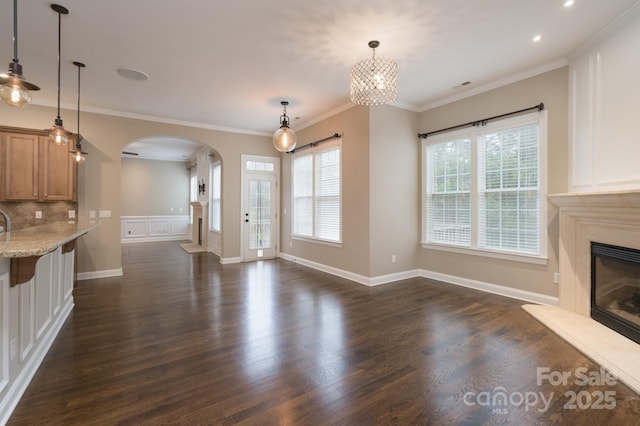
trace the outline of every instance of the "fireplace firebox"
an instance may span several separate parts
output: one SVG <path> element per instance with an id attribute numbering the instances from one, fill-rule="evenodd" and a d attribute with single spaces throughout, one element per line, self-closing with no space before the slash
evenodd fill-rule
<path id="1" fill-rule="evenodd" d="M 640 250 L 599 243 L 591 241 L 591 315 L 593 319 L 601 323 L 640 344 Z"/>

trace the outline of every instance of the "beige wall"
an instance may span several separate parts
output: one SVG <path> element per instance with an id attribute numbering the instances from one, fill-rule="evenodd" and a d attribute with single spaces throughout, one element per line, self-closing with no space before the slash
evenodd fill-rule
<path id="1" fill-rule="evenodd" d="M 188 215 L 189 213 L 189 173 L 185 162 L 149 160 L 133 158 L 121 158 L 121 210 L 122 216 Z"/>
<path id="2" fill-rule="evenodd" d="M 78 252 L 78 272 L 113 271 L 121 268 L 120 230 L 121 202 L 121 150 L 136 139 L 162 136 L 188 139 L 212 147 L 219 153 L 223 163 L 222 191 L 223 203 L 223 229 L 222 256 L 226 258 L 240 257 L 240 203 L 241 155 L 246 154 L 274 156 L 276 152 L 269 137 L 238 134 L 212 130 L 82 112 L 82 123 L 83 147 L 89 154 L 86 162 L 80 166 L 78 176 L 79 215 L 86 216 L 89 210 L 111 210 L 113 217 L 104 219 L 100 227 L 79 239 Z M 40 129 L 49 127 L 56 109 L 32 105 L 23 110 L 1 105 L 0 124 L 5 125 Z M 76 129 L 75 111 L 63 110 L 62 114 L 69 129 Z"/>
<path id="3" fill-rule="evenodd" d="M 343 134 L 342 145 L 342 232 L 343 242 L 342 247 L 337 247 L 291 239 L 291 218 L 289 214 L 291 207 L 291 183 L 290 176 L 291 168 L 290 155 L 283 153 L 282 164 L 281 207 L 287 210 L 287 214 L 281 214 L 281 236 L 282 246 L 281 251 L 290 255 L 320 263 L 332 267 L 368 276 L 369 272 L 369 250 L 370 244 L 369 221 L 369 172 L 370 168 L 369 147 L 369 114 L 367 108 L 354 107 L 321 122 L 297 132 L 299 146 L 327 137 L 335 133 Z"/>
<path id="4" fill-rule="evenodd" d="M 419 117 L 420 132 L 426 132 L 529 107 L 544 102 L 548 115 L 548 142 L 547 167 L 548 193 L 557 193 L 566 192 L 568 183 L 567 169 L 568 159 L 568 70 L 566 66 L 525 80 L 424 112 Z M 426 249 L 420 249 L 417 267 L 431 271 L 557 297 L 557 285 L 553 283 L 553 273 L 558 271 L 558 228 L 557 209 L 549 203 L 547 216 L 548 232 L 548 264 L 543 266 Z"/>
<path id="5" fill-rule="evenodd" d="M 389 106 L 379 106 L 370 109 L 370 181 L 369 185 L 370 195 L 370 270 L 367 276 L 379 276 L 415 269 L 420 232 L 419 201 L 420 163 L 420 143 L 417 137 L 417 113 Z M 392 255 L 396 256 L 396 263 L 392 263 Z"/>

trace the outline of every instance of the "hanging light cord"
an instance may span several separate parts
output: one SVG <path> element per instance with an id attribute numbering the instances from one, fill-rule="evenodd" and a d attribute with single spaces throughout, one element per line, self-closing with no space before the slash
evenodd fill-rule
<path id="1" fill-rule="evenodd" d="M 58 11 L 58 67 L 57 72 L 58 70 L 57 85 L 57 121 L 61 120 L 60 115 L 60 96 L 61 76 L 60 78 L 61 72 L 61 13 L 62 12 Z"/>
<path id="2" fill-rule="evenodd" d="M 80 141 L 82 137 L 81 138 L 80 131 L 80 74 L 82 66 L 78 63 L 74 62 L 75 66 L 76 64 L 78 68 L 78 82 L 77 105 L 77 137 L 76 148 L 81 151 L 81 146 Z"/>
<path id="3" fill-rule="evenodd" d="M 14 63 L 18 63 L 18 40 L 17 36 L 18 30 L 17 31 L 18 26 L 17 11 L 17 0 L 14 0 L 14 15 L 13 19 L 14 29 L 13 39 L 14 45 L 14 54 L 13 61 Z"/>

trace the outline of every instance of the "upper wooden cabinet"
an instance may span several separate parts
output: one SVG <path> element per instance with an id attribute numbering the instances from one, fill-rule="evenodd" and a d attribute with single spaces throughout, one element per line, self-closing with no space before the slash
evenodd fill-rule
<path id="1" fill-rule="evenodd" d="M 65 145 L 59 146 L 49 140 L 48 135 L 36 131 L 32 133 L 7 131 L 2 133 L 2 140 L 3 190 L 0 198 L 5 201 L 76 201 L 76 164 L 69 152 L 69 146 Z"/>

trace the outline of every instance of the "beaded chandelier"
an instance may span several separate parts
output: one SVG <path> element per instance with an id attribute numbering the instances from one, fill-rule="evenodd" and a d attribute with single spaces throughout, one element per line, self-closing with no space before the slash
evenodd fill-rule
<path id="1" fill-rule="evenodd" d="M 383 58 L 376 58 L 375 53 L 375 49 L 380 45 L 379 41 L 370 41 L 368 44 L 373 50 L 372 58 L 363 60 L 355 64 L 351 70 L 350 98 L 353 103 L 366 106 L 387 104 L 397 99 L 397 75 L 398 77 L 397 65 L 394 61 Z"/>

